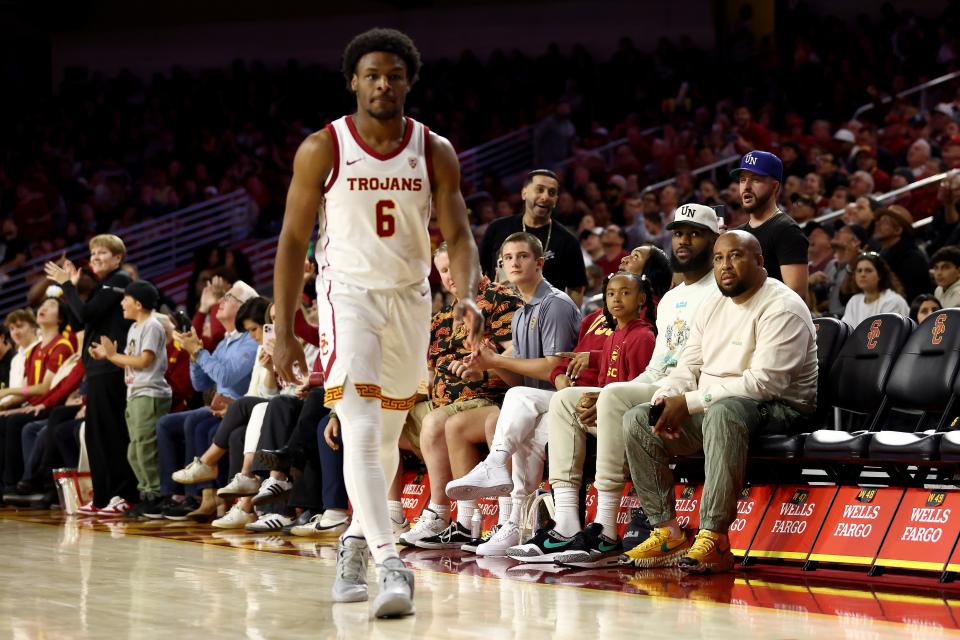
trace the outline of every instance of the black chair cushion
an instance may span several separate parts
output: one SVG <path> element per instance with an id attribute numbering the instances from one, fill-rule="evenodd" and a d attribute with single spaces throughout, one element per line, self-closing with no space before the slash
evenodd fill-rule
<path id="1" fill-rule="evenodd" d="M 950 431 L 942 434 L 940 442 L 940 458 L 945 461 L 960 461 L 960 430 L 956 431 Z"/>
<path id="2" fill-rule="evenodd" d="M 804 444 L 807 434 L 797 434 L 795 435 L 762 435 L 750 442 L 750 456 L 791 459 L 802 457 L 804 450 Z"/>

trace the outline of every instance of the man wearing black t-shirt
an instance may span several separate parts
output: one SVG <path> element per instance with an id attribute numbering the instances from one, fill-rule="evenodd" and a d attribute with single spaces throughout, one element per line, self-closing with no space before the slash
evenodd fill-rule
<path id="1" fill-rule="evenodd" d="M 765 268 L 769 277 L 780 280 L 800 295 L 803 300 L 807 301 L 808 251 L 808 241 L 797 223 L 785 213 L 779 210 L 777 204 L 783 171 L 782 161 L 774 154 L 762 151 L 751 151 L 742 157 L 739 167 L 730 174 L 739 181 L 741 202 L 744 211 L 750 215 L 749 221 L 737 229 L 746 231 L 756 236 L 761 246 Z"/>
<path id="2" fill-rule="evenodd" d="M 544 248 L 544 259 L 543 276 L 551 285 L 567 293 L 578 305 L 582 304 L 583 289 L 587 282 L 583 256 L 578 239 L 560 223 L 552 221 L 552 214 L 559 196 L 559 178 L 551 171 L 541 169 L 530 172 L 525 178 L 521 195 L 524 202 L 524 214 L 494 220 L 489 224 L 480 244 L 479 249 L 482 271 L 492 279 L 496 279 L 497 259 L 503 241 L 513 233 L 524 231 L 538 237 Z"/>

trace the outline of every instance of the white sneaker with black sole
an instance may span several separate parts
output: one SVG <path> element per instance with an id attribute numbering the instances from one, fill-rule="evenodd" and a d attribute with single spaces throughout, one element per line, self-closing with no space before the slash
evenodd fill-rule
<path id="1" fill-rule="evenodd" d="M 416 547 L 424 549 L 459 549 L 464 545 L 472 541 L 469 530 L 456 521 L 452 521 L 445 529 L 432 536 L 419 539 L 415 544 Z"/>
<path id="2" fill-rule="evenodd" d="M 399 543 L 403 545 L 413 547 L 419 539 L 430 537 L 438 534 L 448 527 L 447 523 L 440 519 L 436 512 L 427 507 L 423 511 L 415 524 L 406 532 L 399 536 Z"/>
<path id="3" fill-rule="evenodd" d="M 279 480 L 271 477 L 266 480 L 260 485 L 259 490 L 252 499 L 252 504 L 257 505 L 279 501 L 288 495 L 291 491 L 293 486 L 291 482 L 283 480 Z"/>
<path id="4" fill-rule="evenodd" d="M 302 537 L 330 537 L 337 536 L 345 532 L 349 523 L 349 518 L 343 514 L 329 515 L 326 513 L 316 515 L 303 525 L 295 526 L 291 528 L 291 534 Z"/>
<path id="5" fill-rule="evenodd" d="M 497 524 L 479 538 L 473 539 L 461 547 L 461 550 L 470 553 L 476 553 L 479 546 L 485 543 L 493 537 L 502 527 L 502 525 Z"/>
<path id="6" fill-rule="evenodd" d="M 255 532 L 264 532 L 279 531 L 293 522 L 293 518 L 279 514 L 269 513 L 262 515 L 254 522 L 245 525 L 245 530 Z"/>

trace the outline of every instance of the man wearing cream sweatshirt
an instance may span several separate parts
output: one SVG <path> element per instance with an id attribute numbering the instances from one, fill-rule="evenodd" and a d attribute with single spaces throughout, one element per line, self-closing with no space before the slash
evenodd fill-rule
<path id="1" fill-rule="evenodd" d="M 628 461 L 639 499 L 654 529 L 649 538 L 622 557 L 622 562 L 645 568 L 678 565 L 682 570 L 698 573 L 730 571 L 734 563 L 726 533 L 736 516 L 736 499 L 742 489 L 750 437 L 759 433 L 792 433 L 803 427 L 816 408 L 817 362 L 816 332 L 804 300 L 783 283 L 767 276 L 759 242 L 745 231 L 730 231 L 717 238 L 713 256 L 714 274 L 722 296 L 705 301 L 696 314 L 690 336 L 674 370 L 663 380 L 651 403 L 641 405 L 624 415 L 623 428 Z M 705 460 L 705 483 L 700 513 L 701 530 L 693 541 L 679 528 L 674 509 L 673 477 L 668 465 L 671 456 L 696 454 L 702 450 Z"/>

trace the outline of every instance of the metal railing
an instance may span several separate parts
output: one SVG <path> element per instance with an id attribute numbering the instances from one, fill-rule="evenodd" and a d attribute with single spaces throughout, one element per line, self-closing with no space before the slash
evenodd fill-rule
<path id="1" fill-rule="evenodd" d="M 483 176 L 488 173 L 503 177 L 518 173 L 531 167 L 534 159 L 534 126 L 526 126 L 460 153 L 461 175 L 475 185 L 479 185 Z"/>
<path id="2" fill-rule="evenodd" d="M 737 155 L 729 157 L 690 171 L 690 174 L 695 177 L 707 173 L 713 173 L 712 178 L 716 181 L 716 176 L 715 172 L 717 168 L 725 167 L 738 162 L 742 155 Z M 651 191 L 655 191 L 675 183 L 677 177 L 674 177 L 646 186 L 641 193 L 646 193 Z"/>
<path id="3" fill-rule="evenodd" d="M 140 276 L 145 279 L 155 279 L 169 273 L 193 259 L 195 250 L 209 244 L 228 246 L 246 238 L 250 231 L 249 216 L 252 201 L 244 190 L 237 191 L 140 223 L 118 229 L 114 232 L 124 240 L 127 251 L 127 260 L 136 265 Z M 42 276 L 43 266 L 47 261 L 58 260 L 62 255 L 83 256 L 87 254 L 87 244 L 79 243 L 51 253 L 32 259 L 10 274 L 10 279 L 0 290 L 0 315 L 24 305 L 28 291 L 38 276 Z"/>
<path id="4" fill-rule="evenodd" d="M 960 169 L 953 169 L 918 180 L 898 189 L 882 194 L 876 194 L 869 196 L 882 203 L 893 200 L 895 200 L 906 193 L 938 183 L 942 180 L 949 177 L 960 175 Z M 830 210 L 811 220 L 818 223 L 829 222 L 844 215 L 845 209 L 839 210 Z M 931 216 L 914 222 L 912 227 L 920 228 L 931 223 L 934 218 Z M 799 226 L 806 227 L 806 221 Z"/>
<path id="5" fill-rule="evenodd" d="M 921 93 L 920 106 L 921 110 L 928 110 L 927 99 L 927 91 L 932 88 L 960 77 L 960 71 L 956 71 L 940 76 L 929 81 L 902 91 L 892 96 L 886 96 L 879 101 L 880 104 L 889 104 L 895 99 L 899 99 L 913 95 L 917 93 Z M 878 102 L 874 101 L 865 104 L 858 108 L 854 113 L 851 119 L 856 120 L 864 113 L 877 107 Z"/>

